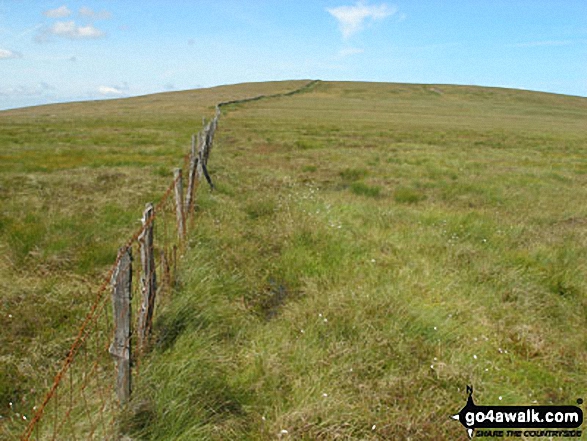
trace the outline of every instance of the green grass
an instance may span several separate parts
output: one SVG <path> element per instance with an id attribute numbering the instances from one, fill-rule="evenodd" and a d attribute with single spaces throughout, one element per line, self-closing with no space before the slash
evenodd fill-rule
<path id="1" fill-rule="evenodd" d="M 158 311 L 155 327 L 156 343 L 136 378 L 134 403 L 121 418 L 121 429 L 135 439 L 309 439 L 465 439 L 463 427 L 448 418 L 465 404 L 467 383 L 474 385 L 477 404 L 574 404 L 586 391 L 587 250 L 585 201 L 587 197 L 587 103 L 586 99 L 514 90 L 450 86 L 319 82 L 303 93 L 225 107 L 210 164 L 218 191 L 199 194 L 197 223 L 179 274 L 181 285 Z M 151 117 L 160 134 L 143 133 L 161 142 L 178 143 L 169 133 L 183 133 L 191 103 L 189 92 L 110 103 L 133 115 L 131 103 L 146 112 L 152 99 L 166 110 Z M 40 234 L 50 250 L 70 249 L 45 235 L 52 228 L 30 229 L 9 250 L 27 260 Z M 122 228 L 125 208 L 104 197 L 101 222 L 111 218 L 112 231 Z M 77 253 L 66 257 L 56 254 L 80 274 L 87 274 Z M 2 235 L 13 232 L 15 214 L 0 218 Z M 38 226 L 39 211 L 19 210 L 19 217 Z M 116 157 L 116 148 L 103 132 L 104 146 Z M 161 178 L 161 164 L 152 163 L 152 179 Z M 200 92 L 218 102 L 218 89 Z M 101 262 L 102 250 L 97 246 L 93 260 Z M 114 173 L 114 166 L 106 164 L 102 172 Z M 36 177 L 59 172 L 33 171 Z M 175 108 L 165 100 L 182 102 Z"/>
<path id="2" fill-rule="evenodd" d="M 394 198 L 395 202 L 402 203 L 406 203 L 410 204 L 418 202 L 425 199 L 425 195 L 418 191 L 411 188 L 403 187 L 398 187 L 394 192 Z"/>
<path id="3" fill-rule="evenodd" d="M 376 197 L 380 196 L 381 187 L 377 186 L 370 186 L 361 182 L 353 182 L 350 187 L 352 192 L 358 195 L 362 195 L 372 197 Z"/>
<path id="4" fill-rule="evenodd" d="M 216 179 L 234 191 L 210 195 L 184 271 L 186 285 L 161 320 L 162 329 L 189 310 L 198 315 L 184 321 L 172 344 L 154 351 L 141 387 L 140 400 L 150 405 L 148 424 L 130 433 L 148 439 L 459 439 L 465 436 L 462 427 L 447 417 L 465 405 L 465 385 L 474 384 L 478 404 L 573 404 L 585 391 L 585 333 L 575 331 L 585 326 L 585 209 L 585 120 L 587 105 L 584 99 L 508 90 L 444 86 L 441 98 L 424 86 L 344 83 L 320 83 L 309 93 L 293 97 L 256 101 L 225 115 L 215 151 Z M 299 140 L 306 140 L 318 148 L 304 148 Z"/>
<path id="5" fill-rule="evenodd" d="M 106 271 L 113 263 L 118 249 L 140 225 L 140 217 L 146 201 L 157 202 L 171 181 L 173 168 L 183 163 L 183 157 L 189 150 L 191 134 L 201 129 L 201 117 L 212 117 L 217 101 L 241 98 L 258 94 L 286 92 L 306 82 L 285 82 L 221 87 L 178 94 L 156 95 L 131 99 L 44 106 L 0 112 L 0 288 L 0 320 L 3 324 L 0 335 L 0 437 L 16 438 L 27 424 L 19 415 L 32 416 L 34 406 L 40 403 L 94 299 Z"/>

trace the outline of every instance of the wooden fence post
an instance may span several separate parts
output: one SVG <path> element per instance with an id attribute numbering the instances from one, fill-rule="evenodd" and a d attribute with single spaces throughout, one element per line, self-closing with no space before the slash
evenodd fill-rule
<path id="1" fill-rule="evenodd" d="M 204 175 L 212 191 L 215 188 L 208 173 L 207 168 L 205 162 L 200 155 L 199 163 L 201 164 L 201 168 Z"/>
<path id="2" fill-rule="evenodd" d="M 139 319 L 138 332 L 139 344 L 141 349 L 145 348 L 151 331 L 157 286 L 154 253 L 153 237 L 154 221 L 154 211 L 153 204 L 147 204 L 142 218 L 143 230 L 138 239 L 140 247 L 140 255 L 142 268 L 141 281 L 141 286 L 142 300 Z"/>
<path id="3" fill-rule="evenodd" d="M 185 239 L 185 223 L 184 206 L 183 191 L 182 172 L 181 168 L 176 168 L 174 171 L 175 191 L 176 213 L 178 233 L 178 236 L 181 242 Z"/>
<path id="4" fill-rule="evenodd" d="M 197 171 L 197 176 L 198 180 L 200 180 L 203 174 L 203 167 L 204 165 L 202 152 L 203 152 L 205 148 L 206 138 L 206 134 L 205 127 L 199 134 L 197 154 L 198 158 Z"/>
<path id="5" fill-rule="evenodd" d="M 209 158 L 210 151 L 212 146 L 215 130 L 214 119 L 207 124 L 205 131 L 205 134 L 206 138 L 205 147 L 203 151 L 204 161 L 204 165 L 207 166 L 207 162 Z"/>
<path id="6" fill-rule="evenodd" d="M 114 327 L 114 339 L 109 349 L 109 353 L 115 358 L 117 367 L 116 394 L 121 405 L 125 404 L 129 401 L 131 393 L 131 311 L 132 283 L 132 251 L 130 247 L 124 247 L 119 250 L 118 263 L 111 280 L 112 288 L 112 296 Z"/>
<path id="7" fill-rule="evenodd" d="M 195 189 L 196 176 L 198 161 L 197 149 L 196 144 L 196 135 L 192 135 L 192 141 L 189 166 L 188 179 L 188 185 L 186 193 L 185 202 L 185 207 L 184 209 L 187 216 L 191 215 L 193 206 L 193 202 Z"/>
<path id="8" fill-rule="evenodd" d="M 209 153 L 209 144 L 211 141 L 210 133 L 211 131 L 211 123 L 209 123 L 200 134 L 200 147 L 198 152 L 197 176 L 200 180 L 203 174 L 212 190 L 214 190 L 214 186 L 208 173 L 207 168 L 207 161 Z"/>

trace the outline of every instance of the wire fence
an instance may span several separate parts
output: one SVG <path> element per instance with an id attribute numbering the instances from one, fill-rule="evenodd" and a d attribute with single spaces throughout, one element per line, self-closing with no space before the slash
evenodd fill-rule
<path id="1" fill-rule="evenodd" d="M 195 192 L 202 177 L 214 188 L 206 167 L 221 110 L 217 106 L 215 116 L 192 141 L 191 151 L 185 156 L 182 167 L 175 170 L 174 178 L 156 205 L 147 204 L 140 227 L 121 247 L 117 258 L 96 292 L 94 300 L 63 362 L 42 402 L 34 408 L 35 413 L 21 436 L 21 440 L 84 440 L 91 439 L 108 440 L 119 439 L 117 421 L 122 409 L 132 394 L 133 378 L 140 374 L 142 357 L 149 349 L 151 328 L 156 300 L 170 295 L 176 279 L 178 260 L 184 251 L 186 231 L 193 223 Z"/>
<path id="2" fill-rule="evenodd" d="M 176 282 L 178 260 L 183 256 L 187 231 L 193 224 L 196 189 L 205 180 L 214 189 L 207 165 L 222 107 L 268 98 L 286 97 L 309 89 L 318 82 L 312 81 L 291 92 L 226 101 L 217 104 L 214 118 L 196 135 L 192 136 L 191 150 L 185 157 L 181 168 L 175 170 L 173 179 L 156 205 L 148 204 L 143 214 L 142 225 L 122 246 L 115 261 L 96 291 L 94 300 L 42 402 L 33 408 L 34 415 L 30 421 L 23 415 L 15 414 L 29 424 L 20 436 L 21 440 L 114 440 L 120 437 L 117 425 L 122 411 L 133 394 L 133 379 L 140 375 L 143 355 L 149 351 L 151 326 L 157 299 L 168 298 Z M 0 435 L 14 435 L 5 431 L 0 423 Z"/>

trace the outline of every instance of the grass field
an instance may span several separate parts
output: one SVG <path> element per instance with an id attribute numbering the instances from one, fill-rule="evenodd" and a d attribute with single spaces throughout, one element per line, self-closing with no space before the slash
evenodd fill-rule
<path id="1" fill-rule="evenodd" d="M 209 167 L 218 190 L 199 192 L 197 220 L 173 299 L 157 312 L 155 347 L 136 381 L 134 403 L 122 418 L 121 429 L 134 439 L 413 439 L 467 439 L 463 427 L 448 418 L 466 403 L 465 385 L 474 385 L 477 404 L 574 404 L 587 390 L 587 233 L 587 99 L 504 89 L 455 86 L 319 82 L 302 93 L 224 107 Z M 119 238 L 132 228 L 145 200 L 156 197 L 168 181 L 168 171 L 182 157 L 202 115 L 211 115 L 214 103 L 228 99 L 293 90 L 304 82 L 245 85 L 100 103 L 53 106 L 0 113 L 1 194 L 2 316 L 22 316 L 2 329 L 1 404 L 25 398 L 45 380 L 86 304 L 80 290 L 114 258 Z M 108 226 L 100 236 L 95 233 L 99 224 Z"/>
<path id="2" fill-rule="evenodd" d="M 31 416 L 33 407 L 42 399 L 77 333 L 77 329 L 88 311 L 105 272 L 113 263 L 118 249 L 140 225 L 140 218 L 145 202 L 159 200 L 170 182 L 173 168 L 183 163 L 183 157 L 189 151 L 191 134 L 201 129 L 202 117 L 210 118 L 218 101 L 231 100 L 266 93 L 286 92 L 306 82 L 251 84 L 110 101 L 45 106 L 0 112 L 0 285 L 2 292 L 0 298 L 0 439 L 5 432 L 20 433 L 26 423 L 21 416 Z"/>

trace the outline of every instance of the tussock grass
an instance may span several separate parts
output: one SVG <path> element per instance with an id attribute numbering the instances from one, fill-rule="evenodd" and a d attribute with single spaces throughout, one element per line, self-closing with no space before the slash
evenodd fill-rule
<path id="1" fill-rule="evenodd" d="M 448 418 L 465 404 L 467 384 L 473 384 L 478 404 L 573 404 L 586 390 L 586 265 L 586 162 L 585 99 L 513 90 L 469 87 L 320 82 L 304 93 L 225 107 L 210 166 L 218 191 L 199 193 L 197 221 L 180 274 L 181 283 L 168 302 L 159 307 L 155 326 L 156 342 L 136 379 L 134 403 L 120 421 L 121 430 L 134 439 L 423 439 L 459 439 L 466 436 L 461 426 Z M 131 116 L 135 103 L 160 132 L 142 132 L 143 140 L 164 139 L 173 131 L 186 133 L 194 95 L 183 93 L 119 101 L 110 110 Z M 48 228 L 29 234 L 42 236 L 38 254 L 52 249 L 60 265 L 69 265 L 76 274 L 87 274 L 77 253 L 61 254 L 68 247 L 47 237 Z M 38 201 L 38 179 L 60 176 L 57 163 L 38 173 L 31 164 L 19 169 L 14 172 L 33 176 L 26 197 Z M 114 191 L 117 172 L 131 180 L 131 165 L 112 167 L 87 169 L 104 175 L 98 182 Z M 17 214 L 36 226 L 40 212 L 13 209 L 1 218 L 2 234 L 11 234 Z M 110 218 L 113 231 L 124 225 L 115 221 L 125 211 L 116 203 L 103 201 L 101 223 Z M 30 259 L 32 241 L 22 231 L 8 253 Z M 161 145 L 151 151 L 158 159 L 141 165 L 155 181 L 162 176 Z M 276 89 L 294 84 L 245 85 L 238 92 Z M 212 99 L 237 92 L 237 88 L 200 91 Z M 96 135 L 96 143 L 117 155 L 105 132 Z M 73 205 L 63 204 L 63 212 L 75 216 Z M 17 367 L 7 374 L 26 378 Z M 64 150 L 72 141 L 62 132 Z M 59 229 L 75 223 L 68 218 Z"/>
<path id="2" fill-rule="evenodd" d="M 510 90 L 444 86 L 432 86 L 346 83 L 319 83 L 305 94 L 253 102 L 226 112 L 214 159 L 217 179 L 226 190 L 202 196 L 199 228 L 191 239 L 190 260 L 182 272 L 186 282 L 157 324 L 162 337 L 170 331 L 174 342 L 154 350 L 137 399 L 151 405 L 147 423 L 127 427 L 129 435 L 146 439 L 454 439 L 465 436 L 461 426 L 448 418 L 465 404 L 465 385 L 474 384 L 478 404 L 573 404 L 585 389 L 585 316 L 585 209 L 585 117 L 587 105 L 584 99 Z M 291 148 L 293 141 L 309 140 L 321 148 Z"/>
<path id="3" fill-rule="evenodd" d="M 139 226 L 144 203 L 157 202 L 171 181 L 173 168 L 181 164 L 184 156 L 189 150 L 191 134 L 201 129 L 201 118 L 212 116 L 217 102 L 261 94 L 288 92 L 306 82 L 286 82 L 231 86 L 166 95 L 155 95 L 130 99 L 45 106 L 0 112 L 0 288 L 0 321 L 3 325 L 0 334 L 0 437 L 17 438 L 27 423 L 21 416 L 31 418 L 34 406 L 39 404 L 93 300 L 96 287 L 101 284 L 105 270 L 113 263 L 118 249 Z"/>

